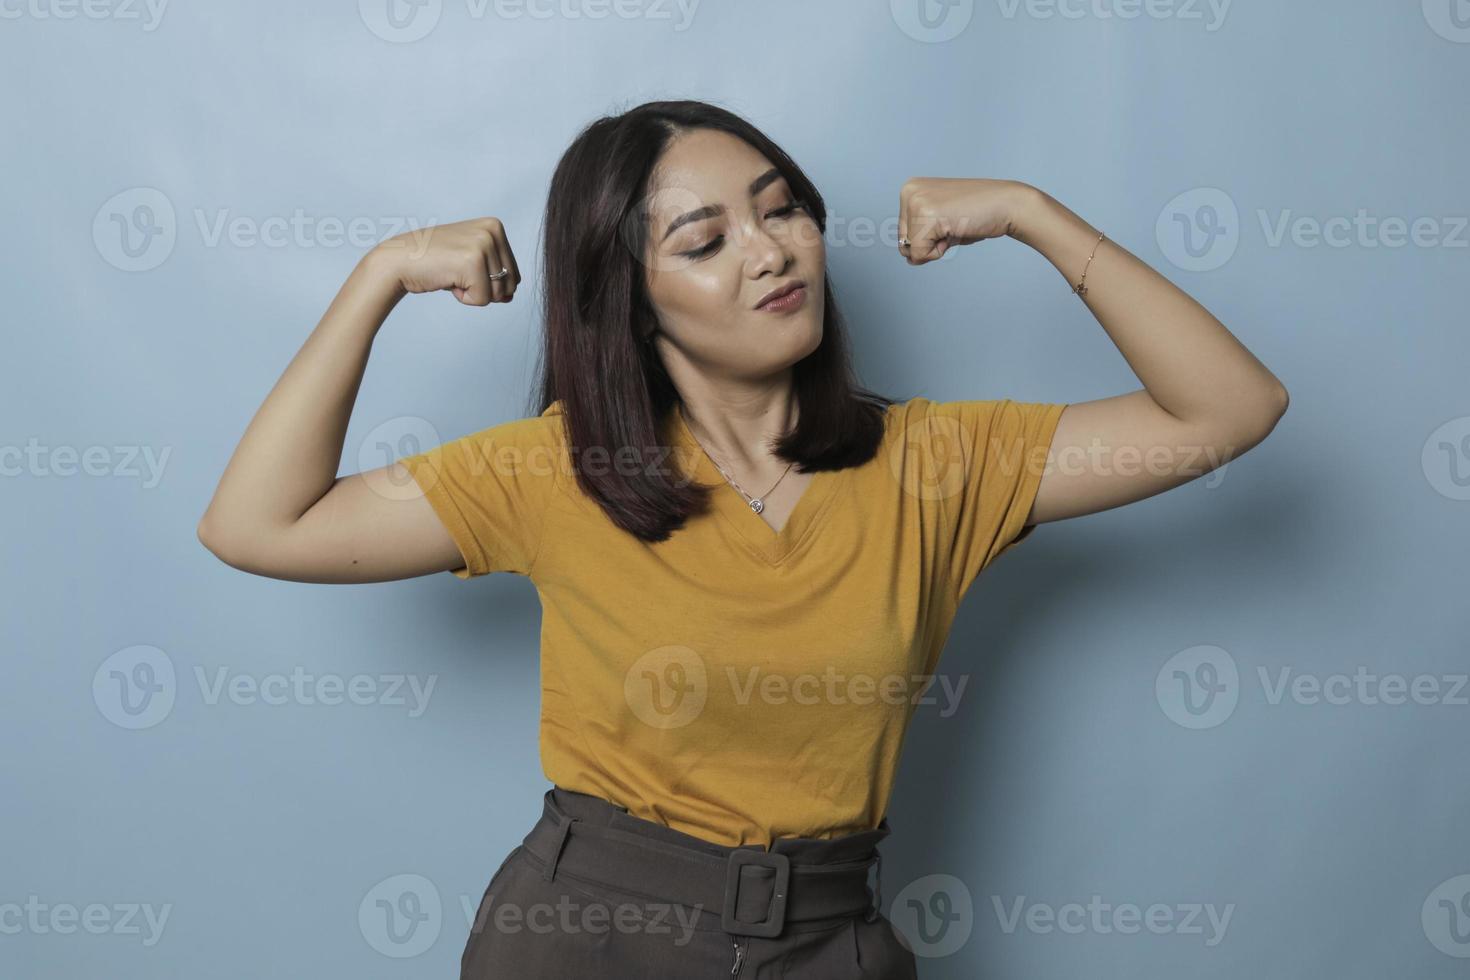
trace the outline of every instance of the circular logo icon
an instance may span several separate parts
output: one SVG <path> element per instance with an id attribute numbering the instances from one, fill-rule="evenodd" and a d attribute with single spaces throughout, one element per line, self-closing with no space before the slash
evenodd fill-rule
<path id="1" fill-rule="evenodd" d="M 961 879 L 947 874 L 934 874 L 919 878 L 905 886 L 893 899 L 888 915 L 898 933 L 906 939 L 906 944 L 916 955 L 931 958 L 948 956 L 959 950 L 968 940 L 973 930 L 974 920 L 973 900 L 969 889 Z"/>
<path id="2" fill-rule="evenodd" d="M 1182 650 L 1170 657 L 1156 675 L 1156 698 L 1165 715 L 1172 721 L 1185 728 L 1202 729 L 1218 726 L 1230 717 L 1238 702 L 1240 690 L 1238 671 L 1233 657 L 1219 646 L 1201 645 Z"/>
<path id="3" fill-rule="evenodd" d="M 671 729 L 685 726 L 699 716 L 705 705 L 708 693 L 707 672 L 702 658 L 691 647 L 670 645 L 649 651 L 635 661 L 625 674 L 624 697 L 636 717 L 650 726 L 661 729 Z"/>
<path id="4" fill-rule="evenodd" d="M 1457 958 L 1470 958 L 1470 874 L 1462 874 L 1450 878 L 1434 888 L 1425 899 L 1421 911 L 1421 923 L 1426 936 L 1434 947 L 1446 955 Z"/>
<path id="5" fill-rule="evenodd" d="M 364 24 L 375 36 L 392 43 L 410 43 L 424 38 L 436 27 L 442 12 L 442 0 L 359 0 L 359 14 Z"/>
<path id="6" fill-rule="evenodd" d="M 1210 271 L 1224 266 L 1234 254 L 1239 243 L 1240 231 L 1238 211 L 1232 198 L 1224 191 L 1217 188 L 1196 188 L 1177 195 L 1161 210 L 1156 223 L 1156 238 L 1161 251 L 1172 264 L 1186 271 Z"/>
<path id="7" fill-rule="evenodd" d="M 1448 420 L 1433 431 L 1423 445 L 1421 459 L 1423 471 L 1432 488 L 1446 498 L 1462 501 L 1470 500 L 1470 415 Z"/>
<path id="8" fill-rule="evenodd" d="M 160 190 L 148 187 L 135 187 L 120 192 L 107 200 L 94 215 L 92 232 L 94 244 L 100 256 L 109 264 L 124 272 L 138 272 L 150 270 L 162 264 L 170 255 L 175 245 L 177 230 L 174 208 L 168 197 Z"/>
<path id="9" fill-rule="evenodd" d="M 146 645 L 136 645 L 119 650 L 105 659 L 93 676 L 93 700 L 103 717 L 122 728 L 138 730 L 155 726 L 168 717 L 175 703 L 177 687 L 174 666 L 166 653 L 157 647 Z"/>
<path id="10" fill-rule="evenodd" d="M 395 479 L 390 464 L 403 458 L 417 455 L 440 446 L 440 438 L 434 426 L 425 419 L 413 416 L 400 416 L 382 422 L 365 435 L 359 444 L 357 455 L 357 466 L 371 490 L 385 499 L 400 500 L 422 496 L 422 490 L 411 477 L 406 476 L 400 481 Z M 468 440 L 459 440 L 444 448 L 445 453 L 475 452 L 475 443 Z M 493 459 L 466 460 L 473 472 L 483 472 L 494 464 Z M 430 466 L 423 471 L 425 480 L 437 480 L 437 471 Z"/>
<path id="11" fill-rule="evenodd" d="M 890 0 L 890 11 L 893 21 L 907 36 L 924 43 L 941 43 L 955 38 L 967 28 L 974 14 L 974 0 Z"/>
<path id="12" fill-rule="evenodd" d="M 944 415 L 929 415 L 907 426 L 904 436 L 889 453 L 890 470 L 904 492 L 920 499 L 945 499 L 961 493 L 967 478 L 969 462 L 973 457 L 972 437 L 958 418 Z"/>
<path id="13" fill-rule="evenodd" d="M 1470 12 L 1465 12 L 1464 0 L 1422 0 L 1422 8 L 1425 19 L 1434 32 L 1445 39 L 1458 43 L 1470 43 Z"/>
<path id="14" fill-rule="evenodd" d="M 383 880 L 369 890 L 360 903 L 358 914 L 360 931 L 370 946 L 383 955 L 395 958 L 406 958 L 418 956 L 432 946 L 438 937 L 442 923 L 442 907 L 438 890 L 430 880 L 419 874 L 399 874 Z"/>

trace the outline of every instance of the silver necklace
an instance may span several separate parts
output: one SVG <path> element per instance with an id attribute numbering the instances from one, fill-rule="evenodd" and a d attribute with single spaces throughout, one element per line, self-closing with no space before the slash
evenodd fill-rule
<path id="1" fill-rule="evenodd" d="M 707 456 L 730 485 L 737 490 L 756 514 L 762 513 L 764 509 L 764 498 L 772 492 L 790 470 L 795 462 L 789 463 L 774 485 L 759 497 L 753 497 L 746 493 L 724 468 L 720 466 L 713 456 L 693 432 L 684 413 L 681 406 L 678 410 L 690 434 L 705 452 Z"/>

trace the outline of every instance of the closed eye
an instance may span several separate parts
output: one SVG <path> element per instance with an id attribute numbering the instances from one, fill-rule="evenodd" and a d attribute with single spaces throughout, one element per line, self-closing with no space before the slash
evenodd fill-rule
<path id="1" fill-rule="evenodd" d="M 705 245 L 697 249 L 681 252 L 679 255 L 693 259 L 703 258 L 716 252 L 724 239 L 724 235 L 718 235 Z M 765 218 L 784 218 L 799 210 L 804 210 L 806 206 L 804 202 L 796 201 L 767 213 Z"/>

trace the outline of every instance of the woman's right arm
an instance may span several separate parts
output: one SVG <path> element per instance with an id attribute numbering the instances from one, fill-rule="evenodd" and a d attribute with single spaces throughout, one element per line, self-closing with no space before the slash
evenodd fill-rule
<path id="1" fill-rule="evenodd" d="M 510 301 L 521 278 L 500 221 L 483 217 L 403 234 L 374 247 L 357 265 L 310 336 L 270 392 L 245 431 L 197 528 L 200 542 L 224 562 L 246 572 L 292 581 L 336 583 L 388 581 L 457 568 L 464 559 L 424 496 L 393 491 L 414 483 L 399 463 L 337 479 L 348 423 L 375 335 L 404 294 L 446 290 L 467 306 Z M 489 279 L 504 266 L 510 273 L 499 280 Z"/>

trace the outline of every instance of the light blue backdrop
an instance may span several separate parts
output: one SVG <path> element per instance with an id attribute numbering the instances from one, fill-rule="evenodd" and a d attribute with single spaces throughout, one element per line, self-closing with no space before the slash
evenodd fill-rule
<path id="1" fill-rule="evenodd" d="M 892 807 L 884 877 L 891 915 L 916 938 L 925 977 L 1462 977 L 1470 960 L 1470 707 L 1466 706 L 1470 429 L 1465 92 L 1470 81 L 1470 7 L 1462 0 L 1286 4 L 1111 0 L 973 3 L 490 3 L 456 0 L 225 4 L 0 0 L 6 374 L 3 393 L 5 664 L 0 735 L 0 975 L 15 977 L 452 977 L 486 878 L 539 813 L 536 591 L 521 577 L 431 578 L 359 587 L 290 584 L 235 572 L 198 545 L 194 528 L 238 436 L 365 247 L 400 228 L 493 213 L 505 221 L 528 287 L 512 307 L 463 308 L 444 295 L 407 299 L 376 340 L 340 472 L 377 466 L 402 453 L 527 413 L 536 347 L 539 218 L 552 165 L 582 123 L 649 98 L 707 97 L 747 115 L 796 155 L 828 198 L 830 266 L 866 383 L 895 396 L 1087 401 L 1139 386 L 1109 340 L 1045 259 L 1015 241 L 987 242 L 916 270 L 891 247 L 899 184 L 912 175 L 1015 177 L 1045 189 L 1198 298 L 1288 385 L 1292 407 L 1269 441 L 1224 470 L 1136 506 L 1046 526 L 980 580 L 957 621 L 941 667 L 969 684 L 957 710 L 920 709 Z"/>

